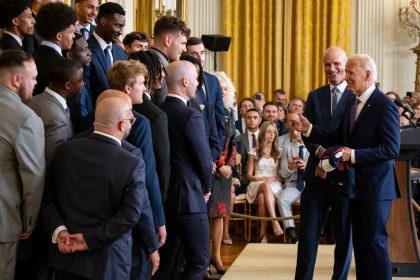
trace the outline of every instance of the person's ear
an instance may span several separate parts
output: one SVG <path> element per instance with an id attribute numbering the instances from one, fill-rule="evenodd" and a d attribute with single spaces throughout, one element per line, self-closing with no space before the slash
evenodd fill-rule
<path id="1" fill-rule="evenodd" d="M 71 88 L 72 82 L 71 81 L 67 81 L 66 83 L 65 81 L 64 88 L 66 90 L 72 89 Z"/>
<path id="2" fill-rule="evenodd" d="M 172 38 L 171 33 L 170 35 L 169 33 L 165 35 L 164 38 L 164 43 L 167 48 L 170 44 L 172 40 Z"/>

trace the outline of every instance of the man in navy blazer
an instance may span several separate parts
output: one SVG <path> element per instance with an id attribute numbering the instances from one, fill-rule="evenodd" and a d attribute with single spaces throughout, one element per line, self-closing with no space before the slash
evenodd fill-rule
<path id="1" fill-rule="evenodd" d="M 90 71 L 87 72 L 90 87 L 93 99 L 93 103 L 95 103 L 97 98 L 100 93 L 109 88 L 109 84 L 107 78 L 107 73 L 113 62 L 127 59 L 124 50 L 118 45 L 114 43 L 122 33 L 123 28 L 125 25 L 125 11 L 118 3 L 108 2 L 103 4 L 99 7 L 99 11 L 97 19 L 97 26 L 95 30 L 88 40 L 89 48 L 92 54 L 92 59 L 90 65 Z"/>
<path id="2" fill-rule="evenodd" d="M 304 174 L 306 184 L 301 196 L 301 228 L 297 260 L 296 279 L 312 279 L 317 253 L 319 237 L 330 208 L 333 220 L 336 239 L 334 272 L 332 279 L 346 279 L 350 268 L 352 247 L 351 238 L 351 230 L 349 214 L 349 199 L 354 197 L 354 190 L 346 189 L 340 189 L 328 183 L 327 177 L 333 176 L 333 173 L 324 174 L 318 165 L 323 152 L 328 147 L 304 139 L 305 145 L 310 154 Z M 347 57 L 343 49 L 336 47 L 330 47 L 324 52 L 323 59 L 324 71 L 330 83 L 310 92 L 305 110 L 305 115 L 311 123 L 326 129 L 336 129 L 342 120 L 347 105 L 355 100 L 354 94 L 348 91 L 345 79 L 345 68 Z"/>
<path id="3" fill-rule="evenodd" d="M 399 152 L 400 140 L 399 113 L 395 104 L 374 85 L 377 75 L 376 64 L 369 55 L 355 55 L 349 58 L 346 67 L 346 79 L 349 89 L 357 95 L 355 102 L 347 107 L 343 120 L 339 128 L 333 131 L 310 125 L 306 119 L 301 117 L 303 129 L 311 141 L 332 144 L 342 143 L 345 147 L 342 159 L 346 161 L 351 161 L 355 168 L 355 189 L 356 199 L 350 202 L 350 208 L 357 279 L 379 279 L 390 280 L 392 275 L 387 243 L 388 237 L 386 227 L 392 204 L 392 200 L 400 196 L 395 174 L 394 161 Z"/>
<path id="4" fill-rule="evenodd" d="M 53 160 L 47 183 L 47 187 L 41 215 L 53 242 L 50 252 L 49 263 L 56 271 L 56 279 L 129 279 L 131 266 L 131 231 L 137 224 L 151 225 L 153 221 L 145 183 L 145 169 L 144 162 L 123 149 L 120 142 L 129 134 L 134 118 L 128 103 L 122 99 L 111 97 L 103 100 L 98 104 L 95 116 L 95 131 L 90 137 L 72 140 L 62 145 L 58 150 Z M 157 240 L 153 227 L 142 228 L 147 234 L 142 237 L 149 240 L 149 245 L 154 252 L 152 259 L 156 270 L 158 265 Z"/>
<path id="5" fill-rule="evenodd" d="M 184 247 L 184 252 L 186 263 L 181 278 L 186 280 L 203 279 L 210 259 L 209 246 L 209 227 L 206 203 L 210 194 L 212 167 L 212 159 L 205 131 L 203 118 L 201 114 L 194 109 L 187 106 L 187 101 L 194 97 L 198 83 L 196 69 L 193 64 L 187 61 L 177 61 L 170 64 L 167 69 L 168 74 L 167 78 L 169 93 L 161 108 L 166 112 L 168 119 L 169 136 L 171 148 L 171 166 L 170 185 L 165 205 L 165 211 L 167 220 L 168 238 L 166 243 L 161 249 L 161 266 L 153 279 L 170 279 L 170 275 L 174 265 L 175 255 L 180 244 Z"/>
<path id="6" fill-rule="evenodd" d="M 212 152 L 213 160 L 217 160 L 221 152 L 225 139 L 225 116 L 221 90 L 217 77 L 207 72 L 203 71 L 203 85 L 197 88 L 197 91 L 195 101 L 199 104 L 205 123 L 206 132 L 210 141 L 210 147 Z M 205 52 L 204 45 L 201 39 L 194 37 L 190 37 L 187 42 L 187 50 L 191 55 L 200 60 L 203 67 L 205 62 Z M 211 129 L 215 127 L 217 129 Z"/>

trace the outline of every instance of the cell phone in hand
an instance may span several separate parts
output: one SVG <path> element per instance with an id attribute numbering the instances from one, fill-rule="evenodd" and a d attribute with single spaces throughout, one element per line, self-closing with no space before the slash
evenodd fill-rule
<path id="1" fill-rule="evenodd" d="M 258 93 L 255 97 L 256 100 L 261 101 L 262 100 L 262 96 L 259 94 Z"/>
<path id="2" fill-rule="evenodd" d="M 406 93 L 406 97 L 407 95 L 410 99 L 412 96 L 412 92 L 408 91 Z"/>

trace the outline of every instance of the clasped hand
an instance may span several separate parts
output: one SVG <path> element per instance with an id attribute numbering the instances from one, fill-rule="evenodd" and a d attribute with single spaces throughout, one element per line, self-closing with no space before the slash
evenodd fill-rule
<path id="1" fill-rule="evenodd" d="M 87 246 L 81 233 L 71 234 L 67 231 L 65 230 L 61 230 L 57 237 L 56 243 L 57 241 L 58 248 L 61 253 L 73 253 L 79 251 L 84 251 L 88 250 Z"/>

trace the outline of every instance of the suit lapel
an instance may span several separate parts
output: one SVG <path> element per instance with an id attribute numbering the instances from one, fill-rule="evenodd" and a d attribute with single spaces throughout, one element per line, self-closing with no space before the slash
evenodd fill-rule
<path id="1" fill-rule="evenodd" d="M 58 106 L 66 117 L 68 122 L 70 125 L 74 133 L 74 130 L 72 122 L 70 117 L 67 113 L 65 109 L 61 103 L 53 96 L 47 93 L 48 92 L 44 92 L 40 95 L 42 95 L 42 97 L 55 104 Z"/>
<path id="2" fill-rule="evenodd" d="M 106 67 L 105 62 L 105 57 L 103 52 L 99 44 L 99 43 L 93 35 L 92 37 L 90 37 L 88 41 L 91 41 L 88 43 L 91 43 L 91 49 L 92 55 L 96 56 L 97 59 L 101 65 L 101 66 L 106 74 L 108 70 Z"/>
<path id="3" fill-rule="evenodd" d="M 375 91 L 374 91 L 366 102 L 358 116 L 355 122 L 352 131 L 350 132 L 351 136 L 353 133 L 366 117 L 369 113 L 369 112 L 374 105 L 375 100 L 378 94 L 376 88 Z"/>

